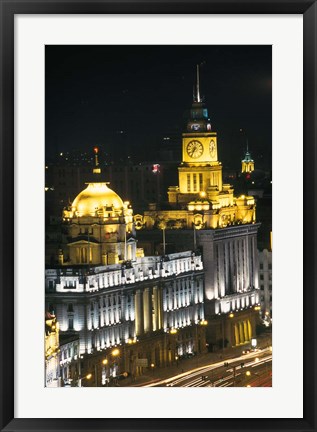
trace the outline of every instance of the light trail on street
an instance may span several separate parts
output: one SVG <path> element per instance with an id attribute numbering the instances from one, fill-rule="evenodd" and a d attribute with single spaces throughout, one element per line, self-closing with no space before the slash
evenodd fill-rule
<path id="1" fill-rule="evenodd" d="M 267 369 L 271 369 L 272 356 L 272 352 L 270 348 L 267 348 L 251 352 L 232 359 L 227 359 L 207 365 L 195 368 L 191 370 L 157 382 L 145 385 L 144 387 L 160 387 L 164 386 L 173 387 L 217 387 L 234 386 L 241 377 L 242 375 L 242 370 L 265 367 Z"/>

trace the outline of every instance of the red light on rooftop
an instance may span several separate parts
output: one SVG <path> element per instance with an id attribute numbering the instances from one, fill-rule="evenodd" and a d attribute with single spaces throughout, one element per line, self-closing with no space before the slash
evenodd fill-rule
<path id="1" fill-rule="evenodd" d="M 94 152 L 97 154 L 99 150 L 99 148 L 98 147 L 94 147 Z"/>

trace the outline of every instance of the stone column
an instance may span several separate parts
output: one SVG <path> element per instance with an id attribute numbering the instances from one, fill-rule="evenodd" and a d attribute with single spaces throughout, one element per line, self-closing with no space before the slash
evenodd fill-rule
<path id="1" fill-rule="evenodd" d="M 247 323 L 246 321 L 243 321 L 244 333 L 245 341 L 249 341 L 250 339 L 248 330 Z"/>
<path id="2" fill-rule="evenodd" d="M 143 293 L 144 317 L 144 333 L 148 333 L 152 331 L 152 304 L 151 293 L 149 288 L 145 288 Z"/>
<path id="3" fill-rule="evenodd" d="M 141 301 L 141 291 L 139 290 L 137 290 L 135 294 L 135 325 L 136 335 L 138 336 L 143 334 L 143 309 Z"/>
<path id="4" fill-rule="evenodd" d="M 154 322 L 155 326 L 153 328 L 154 332 L 162 328 L 163 307 L 162 300 L 162 293 L 161 289 L 156 286 L 153 289 L 154 303 L 153 301 L 154 313 Z"/>
<path id="5" fill-rule="evenodd" d="M 253 335 L 252 334 L 252 328 L 250 320 L 247 321 L 248 326 L 248 330 L 250 338 L 251 339 Z"/>
<path id="6" fill-rule="evenodd" d="M 229 253 L 229 248 L 228 241 L 225 241 L 224 246 L 224 267 L 225 271 L 224 276 L 225 274 L 225 294 L 229 294 L 228 293 L 230 289 L 228 282 L 229 283 L 230 262 Z"/>
<path id="7" fill-rule="evenodd" d="M 235 342 L 235 345 L 239 345 L 240 342 L 239 331 L 237 323 L 235 324 L 234 325 Z"/>
<path id="8" fill-rule="evenodd" d="M 239 325 L 239 329 L 240 343 L 244 343 L 245 342 L 244 335 L 243 326 L 242 322 L 239 322 L 238 325 Z"/>

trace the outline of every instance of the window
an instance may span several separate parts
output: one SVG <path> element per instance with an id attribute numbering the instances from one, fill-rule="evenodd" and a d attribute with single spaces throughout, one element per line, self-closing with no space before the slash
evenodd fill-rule
<path id="1" fill-rule="evenodd" d="M 264 290 L 264 285 L 261 285 L 260 288 L 262 290 Z"/>
<path id="2" fill-rule="evenodd" d="M 201 172 L 199 175 L 199 188 L 201 192 L 203 189 L 203 176 Z"/>
<path id="3" fill-rule="evenodd" d="M 191 174 L 187 174 L 187 192 L 190 192 L 191 188 L 190 175 Z"/>
<path id="4" fill-rule="evenodd" d="M 73 324 L 73 318 L 69 318 L 68 323 L 68 330 L 73 330 L 74 329 Z"/>
<path id="5" fill-rule="evenodd" d="M 272 265 L 271 262 L 268 266 L 269 270 L 272 270 Z"/>
<path id="6" fill-rule="evenodd" d="M 195 174 L 193 174 L 193 191 L 196 192 L 197 190 L 197 175 Z"/>
<path id="7" fill-rule="evenodd" d="M 263 270 L 263 263 L 260 263 L 260 269 Z"/>
<path id="8" fill-rule="evenodd" d="M 264 280 L 264 277 L 262 273 L 260 276 L 260 280 Z"/>
<path id="9" fill-rule="evenodd" d="M 67 308 L 67 312 L 69 313 L 73 313 L 74 312 L 73 308 L 73 304 L 71 303 L 69 303 Z"/>

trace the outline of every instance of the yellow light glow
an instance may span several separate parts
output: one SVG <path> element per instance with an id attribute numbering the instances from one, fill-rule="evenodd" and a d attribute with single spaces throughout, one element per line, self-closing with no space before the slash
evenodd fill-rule
<path id="1" fill-rule="evenodd" d="M 86 375 L 86 379 L 88 379 L 88 380 L 92 378 L 92 374 L 90 373 Z"/>
<path id="2" fill-rule="evenodd" d="M 173 328 L 170 330 L 171 335 L 172 334 L 176 334 L 177 333 L 177 329 Z"/>
<path id="3" fill-rule="evenodd" d="M 105 358 L 102 362 L 103 365 L 104 363 L 104 365 L 108 364 L 108 360 L 106 359 Z"/>
<path id="4" fill-rule="evenodd" d="M 246 371 L 246 376 L 251 376 L 251 372 L 250 371 Z"/>
<path id="5" fill-rule="evenodd" d="M 115 349 L 112 351 L 112 355 L 114 356 L 118 356 L 120 354 L 120 350 L 119 349 Z"/>
<path id="6" fill-rule="evenodd" d="M 231 312 L 229 315 L 230 318 L 233 318 L 234 316 L 235 315 Z"/>
<path id="7" fill-rule="evenodd" d="M 200 194 L 201 197 L 206 197 L 206 192 L 205 191 L 201 191 Z"/>
<path id="8" fill-rule="evenodd" d="M 155 367 L 154 363 L 151 363 L 151 368 L 154 368 Z"/>

